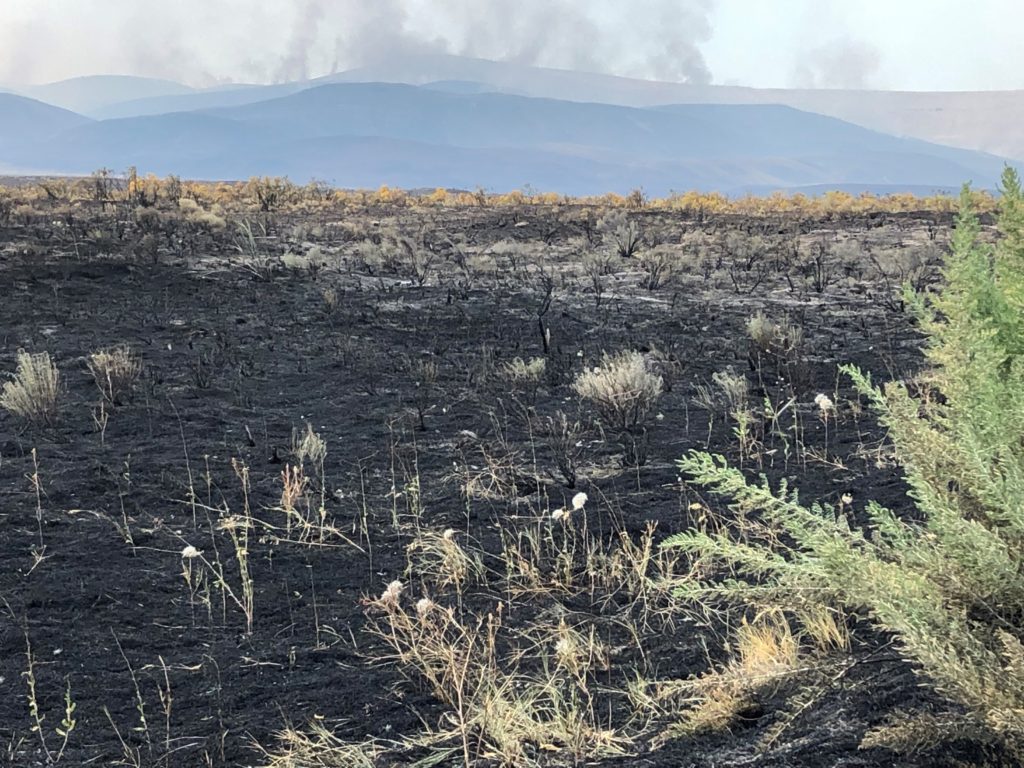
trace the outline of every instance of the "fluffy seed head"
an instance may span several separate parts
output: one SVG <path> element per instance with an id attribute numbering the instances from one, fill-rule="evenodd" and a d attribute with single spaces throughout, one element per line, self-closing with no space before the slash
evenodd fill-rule
<path id="1" fill-rule="evenodd" d="M 382 593 L 378 601 L 379 604 L 388 608 L 397 608 L 399 603 L 400 596 L 404 588 L 402 582 L 398 580 L 393 580 Z"/>

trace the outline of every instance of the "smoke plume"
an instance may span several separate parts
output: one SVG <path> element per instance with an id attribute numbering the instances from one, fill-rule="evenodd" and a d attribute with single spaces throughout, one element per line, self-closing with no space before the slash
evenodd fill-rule
<path id="1" fill-rule="evenodd" d="M 203 86 L 222 82 L 270 82 L 302 79 L 383 61 L 396 63 L 423 53 L 449 53 L 554 67 L 705 84 L 712 78 L 700 48 L 711 36 L 712 0 L 651 0 L 638 7 L 616 0 L 294 0 L 179 0 L 161 3 L 132 0 L 5 0 L 0 6 L 0 82 L 40 82 L 87 74 L 110 73 L 164 77 Z"/>
<path id="2" fill-rule="evenodd" d="M 828 44 L 810 50 L 794 68 L 791 80 L 794 86 L 801 88 L 865 89 L 873 87 L 881 64 L 880 52 L 874 47 L 864 42 L 847 39 L 837 39 Z"/>

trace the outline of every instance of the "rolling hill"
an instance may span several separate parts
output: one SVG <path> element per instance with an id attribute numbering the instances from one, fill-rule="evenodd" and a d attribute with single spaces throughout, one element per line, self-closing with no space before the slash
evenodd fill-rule
<path id="1" fill-rule="evenodd" d="M 1001 158 L 882 134 L 831 118 L 776 105 L 680 105 L 639 108 L 482 92 L 460 82 L 422 87 L 391 84 L 342 83 L 323 85 L 269 100 L 213 109 L 91 122 L 82 118 L 40 141 L 36 132 L 22 132 L 22 140 L 0 148 L 0 163 L 47 172 L 87 173 L 96 168 L 138 166 L 141 170 L 203 178 L 242 178 L 259 174 L 284 174 L 301 181 L 315 176 L 343 186 L 439 186 L 507 189 L 528 186 L 576 194 L 623 192 L 641 186 L 654 195 L 687 188 L 727 190 L 854 185 L 954 187 L 969 179 L 980 185 L 993 185 L 1004 164 Z"/>
<path id="2" fill-rule="evenodd" d="M 35 141 L 47 140 L 65 130 L 86 125 L 91 121 L 87 118 L 73 112 L 38 101 L 10 93 L 0 92 L 0 155 L 5 154 L 4 149 L 24 142 L 26 137 L 32 137 Z"/>
<path id="3" fill-rule="evenodd" d="M 423 84 L 438 80 L 474 81 L 493 91 L 559 99 L 643 107 L 677 103 L 700 104 L 780 104 L 833 117 L 886 133 L 1024 159 L 1024 134 L 1018 129 L 1024 119 L 1024 91 L 946 92 L 915 92 L 819 89 L 764 89 L 716 85 L 702 86 L 636 79 L 602 74 L 535 67 L 513 62 L 483 60 L 444 54 L 426 53 L 405 56 L 330 76 L 329 80 L 344 82 L 366 81 Z"/>
<path id="4" fill-rule="evenodd" d="M 231 85 L 210 89 L 193 89 L 178 83 L 142 78 L 114 77 L 79 78 L 31 89 L 26 95 L 101 119 L 129 117 L 240 106 L 278 98 L 327 84 L 372 82 L 420 85 L 462 94 L 487 92 L 644 108 L 669 104 L 779 104 L 836 118 L 885 133 L 1024 159 L 1024 135 L 1017 129 L 1024 119 L 1024 95 L 1023 91 L 924 93 L 878 91 L 759 89 L 729 86 L 699 86 L 538 67 L 505 61 L 490 61 L 446 54 L 424 53 L 405 55 L 379 63 L 307 81 L 270 85 Z"/>
<path id="5" fill-rule="evenodd" d="M 99 75 L 73 78 L 56 82 L 17 89 L 23 95 L 91 117 L 101 117 L 103 110 L 113 104 L 140 99 L 194 93 L 195 89 L 173 81 L 131 76 L 109 75 Z"/>

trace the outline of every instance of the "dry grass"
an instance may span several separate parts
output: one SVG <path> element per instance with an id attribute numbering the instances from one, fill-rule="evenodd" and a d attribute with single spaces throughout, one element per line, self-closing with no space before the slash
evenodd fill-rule
<path id="1" fill-rule="evenodd" d="M 119 405 L 129 400 L 135 385 L 142 372 L 142 364 L 140 356 L 125 344 L 92 353 L 88 359 L 89 370 L 104 400 L 111 405 Z"/>
<path id="2" fill-rule="evenodd" d="M 752 622 L 744 622 L 737 631 L 734 639 L 732 659 L 723 667 L 695 680 L 669 687 L 673 693 L 690 693 L 690 707 L 683 712 L 681 721 L 672 731 L 683 736 L 730 728 L 754 702 L 754 696 L 759 692 L 776 685 L 799 669 L 800 654 L 799 643 L 788 622 L 780 614 L 758 618 Z"/>
<path id="3" fill-rule="evenodd" d="M 300 731 L 289 726 L 276 734 L 277 746 L 273 752 L 260 749 L 266 762 L 262 768 L 375 768 L 378 764 L 377 760 L 382 750 L 374 742 L 350 743 L 337 737 L 320 722 L 314 720 L 307 731 Z"/>
<path id="4" fill-rule="evenodd" d="M 578 762 L 626 754 L 629 738 L 598 723 L 586 688 L 593 665 L 603 664 L 603 653 L 594 636 L 564 626 L 543 633 L 544 642 L 510 655 L 499 650 L 505 643 L 501 611 L 483 616 L 463 616 L 424 597 L 409 611 L 402 606 L 401 590 L 390 587 L 371 605 L 370 630 L 391 647 L 394 661 L 427 684 L 437 699 L 449 709 L 448 726 L 418 738 L 414 743 L 450 757 L 461 756 L 464 765 L 474 765 L 482 757 L 502 766 L 537 766 L 539 754 L 565 752 Z M 525 656 L 550 655 L 556 664 L 537 674 L 524 671 L 520 663 Z"/>
<path id="5" fill-rule="evenodd" d="M 776 321 L 770 319 L 762 313 L 759 312 L 747 321 L 746 331 L 749 338 L 756 350 L 764 354 L 769 354 L 782 357 L 795 353 L 801 346 L 803 342 L 803 330 L 787 318 Z"/>
<path id="6" fill-rule="evenodd" d="M 51 425 L 57 422 L 61 389 L 59 371 L 52 362 L 48 353 L 30 354 L 24 351 L 19 351 L 17 357 L 17 369 L 12 380 L 4 383 L 0 399 L 0 406 L 9 412 L 33 424 Z"/>
<path id="7" fill-rule="evenodd" d="M 410 578 L 427 580 L 441 587 L 452 586 L 460 595 L 465 585 L 482 577 L 484 569 L 478 555 L 472 554 L 462 547 L 458 540 L 458 535 L 452 528 L 441 532 L 422 530 L 406 548 L 408 564 L 407 572 Z"/>
<path id="8" fill-rule="evenodd" d="M 535 357 L 526 362 L 521 358 L 517 357 L 502 367 L 501 372 L 504 379 L 511 388 L 525 393 L 530 404 L 536 400 L 537 391 L 544 378 L 546 370 L 546 360 L 542 357 Z"/>

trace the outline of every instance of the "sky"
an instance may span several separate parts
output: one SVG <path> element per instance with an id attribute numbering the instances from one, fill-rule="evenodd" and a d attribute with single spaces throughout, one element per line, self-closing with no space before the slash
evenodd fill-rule
<path id="1" fill-rule="evenodd" d="M 128 74 L 168 78 L 200 87 L 237 82 L 277 82 L 314 76 L 421 52 L 444 52 L 652 79 L 765 87 L 873 88 L 895 90 L 987 90 L 1024 88 L 1024 48 L 1016 38 L 1024 23 L 1024 1 L 1015 0 L 707 0 L 162 0 L 0 0 L 0 83 L 15 85 L 41 83 L 87 74 Z"/>

